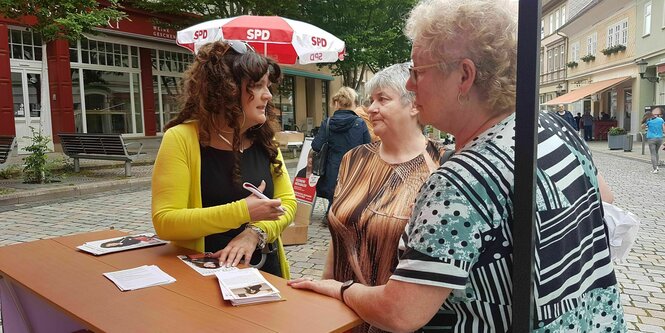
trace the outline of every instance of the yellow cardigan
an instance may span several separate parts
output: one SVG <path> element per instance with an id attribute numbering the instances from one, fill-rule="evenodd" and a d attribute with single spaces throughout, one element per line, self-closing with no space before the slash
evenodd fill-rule
<path id="1" fill-rule="evenodd" d="M 204 251 L 204 236 L 235 229 L 251 220 L 245 199 L 218 206 L 202 208 L 200 176 L 200 151 L 197 122 L 190 122 L 181 124 L 169 129 L 164 135 L 155 161 L 152 178 L 152 218 L 155 231 L 161 239 L 170 240 L 176 245 L 200 252 Z M 278 240 L 278 254 L 284 278 L 288 279 L 290 275 L 289 267 L 281 240 L 279 236 L 294 219 L 297 204 L 295 196 L 285 164 L 283 163 L 281 176 L 276 176 L 271 168 L 274 186 L 274 199 L 280 198 L 286 213 L 275 221 L 261 221 L 254 223 L 267 233 L 267 242 Z M 277 159 L 283 161 L 282 154 L 278 151 Z"/>

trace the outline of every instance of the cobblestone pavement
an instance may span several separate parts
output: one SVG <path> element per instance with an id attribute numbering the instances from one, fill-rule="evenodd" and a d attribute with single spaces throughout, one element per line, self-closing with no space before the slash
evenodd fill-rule
<path id="1" fill-rule="evenodd" d="M 641 220 L 642 224 L 637 241 L 626 261 L 616 265 L 617 276 L 623 292 L 622 297 L 630 332 L 665 332 L 665 251 L 660 240 L 665 238 L 665 210 L 662 205 L 665 194 L 665 173 L 650 174 L 651 168 L 645 157 L 638 154 L 622 154 L 608 151 L 601 146 L 592 147 L 596 164 L 615 193 L 615 204 L 636 214 Z M 42 202 L 9 204 L 0 207 L 0 246 L 82 232 L 112 228 L 129 232 L 154 231 L 150 219 L 150 192 L 148 184 L 144 186 Z M 315 208 L 309 230 L 308 244 L 286 247 L 287 255 L 291 263 L 291 277 L 320 277 L 329 243 L 329 232 L 321 222 L 325 206 L 321 199 Z"/>

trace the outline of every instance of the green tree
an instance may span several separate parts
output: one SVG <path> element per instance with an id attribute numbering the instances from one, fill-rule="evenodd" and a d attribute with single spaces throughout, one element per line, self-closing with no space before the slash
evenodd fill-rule
<path id="1" fill-rule="evenodd" d="M 403 32 L 406 17 L 408 13 L 415 4 L 416 0 L 304 0 L 302 6 L 302 15 L 307 18 L 308 22 L 322 28 L 345 41 L 347 54 L 343 61 L 325 65 L 329 67 L 335 75 L 340 75 L 343 79 L 343 84 L 357 89 L 362 79 L 366 69 L 375 71 L 395 63 L 407 61 L 410 57 L 410 43 Z"/>
<path id="2" fill-rule="evenodd" d="M 95 0 L 0 0 L 0 15 L 17 20 L 28 25 L 36 19 L 36 24 L 30 25 L 32 29 L 41 35 L 45 43 L 58 39 L 66 39 L 72 41 L 78 40 L 83 32 L 91 32 L 94 27 L 106 25 L 108 22 L 122 19 L 126 15 L 121 11 L 117 0 L 107 0 L 103 2 Z"/>
<path id="3" fill-rule="evenodd" d="M 266 16 L 275 15 L 293 18 L 297 18 L 300 12 L 298 0 L 190 0 L 186 1 L 178 0 L 137 0 L 133 2 L 136 7 L 161 13 L 177 15 L 179 19 L 173 22 L 154 22 L 163 26 L 174 28 L 181 28 L 208 20 L 238 16 L 243 15 L 262 15 Z M 194 14 L 195 16 L 182 15 L 186 13 Z"/>

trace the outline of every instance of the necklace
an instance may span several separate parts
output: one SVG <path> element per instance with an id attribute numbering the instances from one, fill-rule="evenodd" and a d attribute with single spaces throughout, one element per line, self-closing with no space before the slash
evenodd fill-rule
<path id="1" fill-rule="evenodd" d="M 220 138 L 225 142 L 233 149 L 233 146 L 231 142 L 223 136 L 222 137 L 221 133 L 217 133 Z M 240 153 L 243 153 L 244 151 L 244 149 L 241 143 L 241 146 L 239 148 Z"/>

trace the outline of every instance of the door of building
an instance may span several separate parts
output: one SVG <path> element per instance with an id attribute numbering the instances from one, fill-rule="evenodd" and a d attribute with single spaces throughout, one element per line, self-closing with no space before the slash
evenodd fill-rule
<path id="1" fill-rule="evenodd" d="M 17 144 L 19 154 L 27 154 L 24 148 L 31 144 L 31 139 L 32 133 L 30 127 L 33 127 L 37 131 L 41 130 L 44 136 L 50 136 L 50 123 L 46 124 L 43 122 L 49 117 L 43 117 L 44 104 L 43 99 L 44 95 L 42 89 L 48 86 L 43 82 L 43 76 L 41 70 L 31 69 L 12 69 L 11 74 L 13 97 L 13 105 Z"/>

